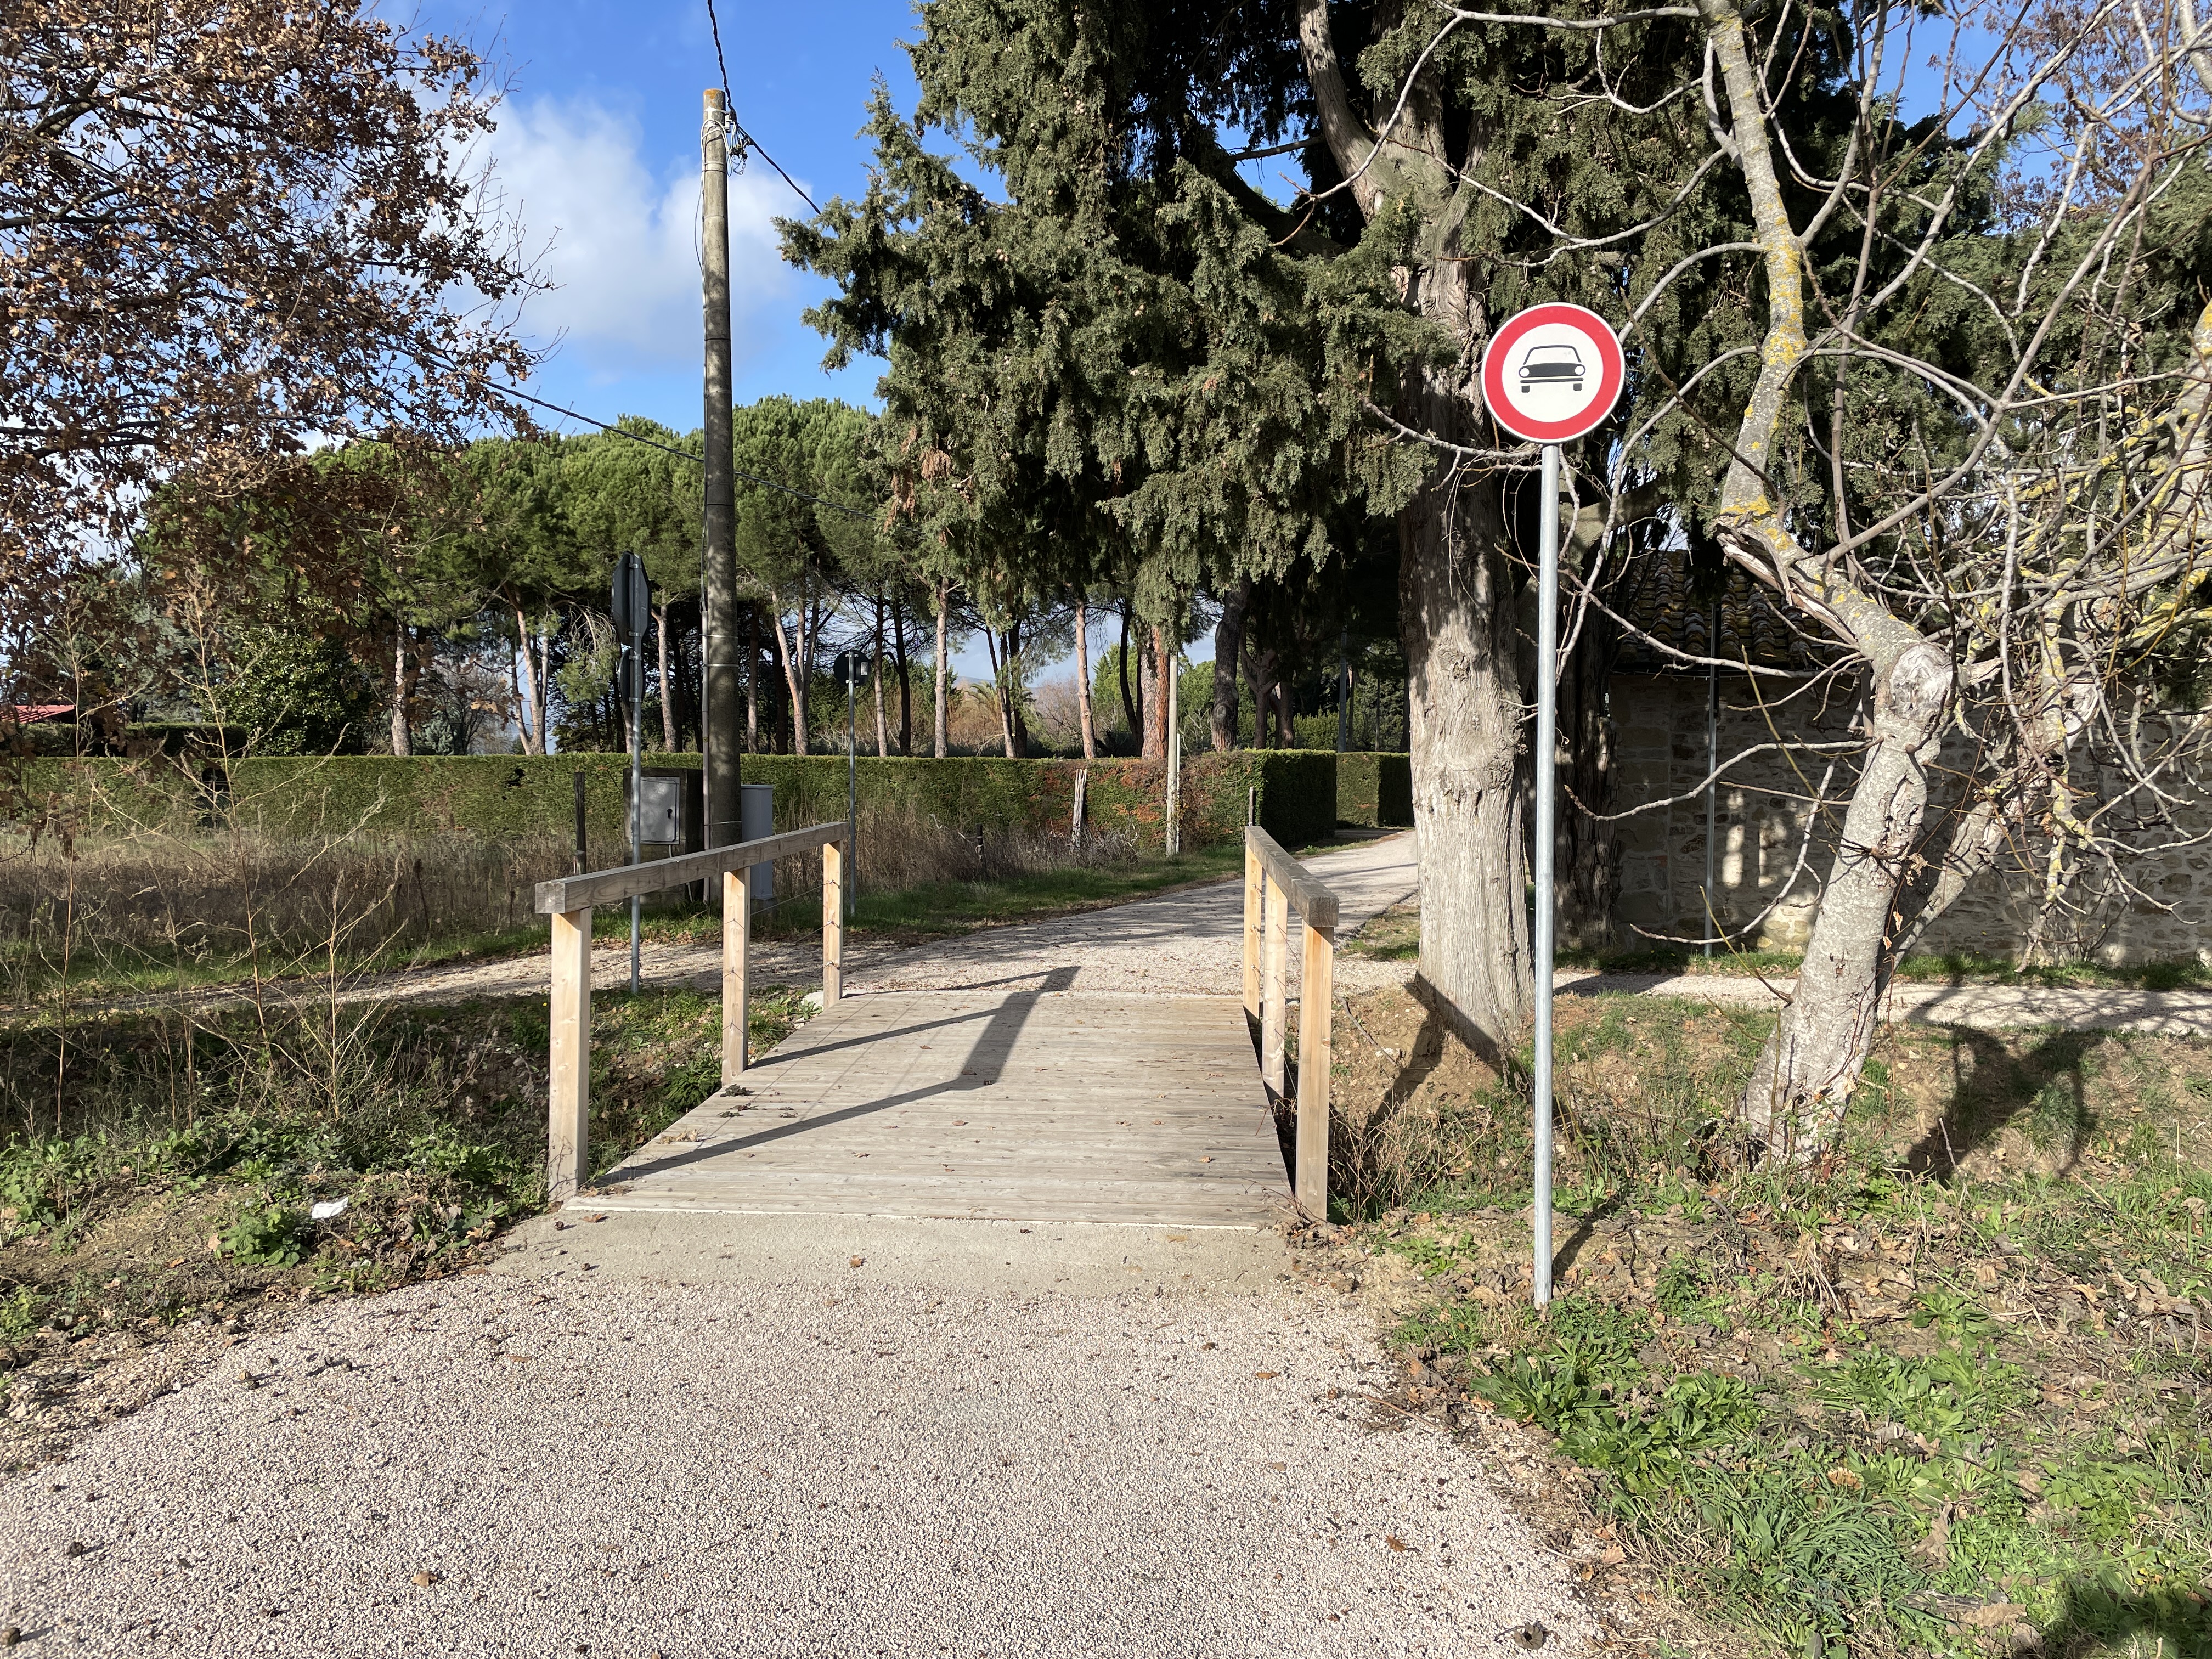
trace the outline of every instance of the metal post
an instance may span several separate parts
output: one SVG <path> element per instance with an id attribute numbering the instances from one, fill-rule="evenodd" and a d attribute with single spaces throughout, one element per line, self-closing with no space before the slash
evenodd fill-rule
<path id="1" fill-rule="evenodd" d="M 1709 959 L 1713 955 L 1716 910 L 1714 896 L 1717 867 L 1717 717 L 1719 702 L 1718 674 L 1719 633 L 1722 612 L 1720 600 L 1715 599 L 1708 641 L 1709 671 L 1707 725 L 1708 781 L 1705 819 L 1705 872 L 1704 897 L 1703 954 Z"/>
<path id="2" fill-rule="evenodd" d="M 857 792 L 855 653 L 848 653 L 846 659 L 848 696 L 848 809 L 847 823 L 853 829 L 853 842 L 848 866 L 843 872 L 844 881 L 843 915 L 848 922 L 854 912 L 857 871 Z"/>
<path id="3" fill-rule="evenodd" d="M 629 671 L 630 747 L 630 862 L 633 866 L 641 863 L 641 750 L 642 660 L 635 643 L 623 647 Z M 641 896 L 633 895 L 630 900 L 630 992 L 635 996 L 640 990 L 641 927 Z"/>
<path id="4" fill-rule="evenodd" d="M 1553 1030 L 1553 981 L 1554 945 L 1554 850 L 1559 447 L 1547 443 L 1542 450 L 1537 652 L 1538 700 L 1534 790 L 1534 1303 L 1540 1308 L 1552 1299 Z"/>

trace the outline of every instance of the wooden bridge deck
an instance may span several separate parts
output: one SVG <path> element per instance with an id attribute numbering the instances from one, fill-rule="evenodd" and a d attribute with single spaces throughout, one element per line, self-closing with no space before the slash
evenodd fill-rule
<path id="1" fill-rule="evenodd" d="M 1237 999 L 1071 994 L 1062 970 L 979 990 L 849 995 L 810 1021 L 742 1077 L 749 1094 L 718 1093 L 610 1173 L 579 1204 L 596 1210 L 809 1214 L 1261 1228 L 1274 1223 L 1291 1197 L 1280 1144 L 1255 1069 L 1244 1013 Z"/>

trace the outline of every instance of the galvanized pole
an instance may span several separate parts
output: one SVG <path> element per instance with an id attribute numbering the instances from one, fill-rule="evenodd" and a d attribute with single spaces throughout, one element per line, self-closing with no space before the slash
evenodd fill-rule
<path id="1" fill-rule="evenodd" d="M 1169 738 L 1167 760 L 1167 818 L 1165 848 L 1169 856 L 1179 855 L 1181 849 L 1180 821 L 1180 766 L 1182 751 L 1179 701 L 1179 654 L 1170 653 L 1165 662 Z"/>
<path id="2" fill-rule="evenodd" d="M 623 647 L 629 672 L 630 757 L 630 863 L 635 866 L 641 862 L 641 758 L 642 657 L 637 642 L 642 636 L 633 633 L 630 642 Z M 630 991 L 634 996 L 640 992 L 641 897 L 634 894 L 630 900 Z"/>
<path id="3" fill-rule="evenodd" d="M 848 823 L 852 829 L 846 854 L 846 866 L 842 873 L 844 915 L 848 923 L 854 914 L 857 885 L 857 771 L 856 751 L 856 653 L 848 652 L 846 658 L 848 698 Z"/>
<path id="4" fill-rule="evenodd" d="M 1549 443 L 1543 447 L 1540 499 L 1540 580 L 1537 637 L 1538 712 L 1535 750 L 1534 854 L 1534 1233 L 1533 1294 L 1534 1304 L 1541 1308 L 1552 1299 L 1553 1030 L 1553 981 L 1554 945 L 1554 850 L 1559 524 L 1559 447 Z"/>
<path id="5" fill-rule="evenodd" d="M 702 297 L 704 327 L 703 514 L 704 578 L 702 734 L 704 845 L 709 848 L 741 841 L 741 678 L 732 466 L 732 407 L 726 140 L 728 120 L 720 88 L 705 91 L 702 131 Z"/>

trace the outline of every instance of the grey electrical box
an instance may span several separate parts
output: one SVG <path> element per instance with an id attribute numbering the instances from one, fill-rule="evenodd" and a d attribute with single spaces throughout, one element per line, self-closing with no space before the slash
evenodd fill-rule
<path id="1" fill-rule="evenodd" d="M 651 776 L 641 779 L 640 840 L 643 845 L 674 847 L 682 841 L 683 791 L 680 779 Z"/>
<path id="2" fill-rule="evenodd" d="M 774 834 L 773 812 L 773 787 L 768 784 L 740 784 L 740 837 L 744 841 L 764 839 Z M 765 906 L 774 902 L 774 864 L 765 863 L 750 868 L 751 898 L 756 906 Z"/>
<path id="3" fill-rule="evenodd" d="M 643 769 L 639 800 L 641 807 L 641 845 L 673 855 L 702 850 L 702 772 L 690 768 L 653 768 Z M 624 773 L 625 811 L 629 806 L 629 773 Z M 628 825 L 625 821 L 623 840 L 628 842 Z"/>

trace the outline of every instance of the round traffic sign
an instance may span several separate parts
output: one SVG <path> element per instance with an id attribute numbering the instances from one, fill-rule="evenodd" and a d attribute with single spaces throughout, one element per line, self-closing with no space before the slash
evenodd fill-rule
<path id="1" fill-rule="evenodd" d="M 1497 329 L 1484 353 L 1480 373 L 1484 396 L 1493 418 L 1506 430 L 1527 441 L 1549 444 L 1573 440 L 1595 428 L 1610 412 L 1622 391 L 1626 368 L 1619 339 L 1605 320 L 1583 307 L 1548 302 L 1519 312 Z"/>

